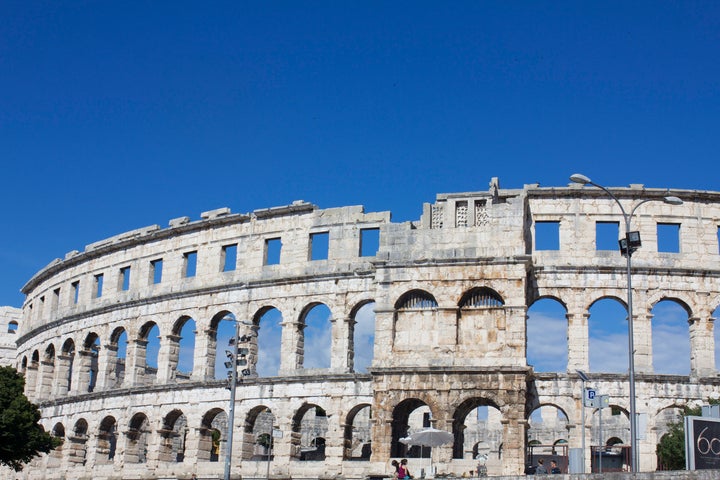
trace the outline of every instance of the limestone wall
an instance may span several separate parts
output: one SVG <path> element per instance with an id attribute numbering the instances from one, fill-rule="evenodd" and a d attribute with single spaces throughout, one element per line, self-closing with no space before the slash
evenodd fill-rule
<path id="1" fill-rule="evenodd" d="M 417 222 L 391 223 L 389 212 L 365 213 L 361 206 L 321 210 L 304 202 L 240 215 L 223 208 L 202 214 L 201 220 L 173 219 L 167 228 L 146 227 L 94 243 L 51 263 L 27 282 L 15 365 L 25 374 L 27 395 L 41 406 L 44 427 L 67 439 L 61 451 L 39 460 L 24 474 L 29 478 L 110 477 L 215 475 L 222 473 L 229 411 L 226 383 L 215 371 L 216 358 L 226 350 L 217 337 L 220 322 L 229 318 L 239 322 L 238 336 L 248 338 L 248 371 L 238 389 L 234 423 L 232 470 L 246 477 L 265 475 L 268 448 L 258 438 L 271 424 L 280 433 L 273 446 L 271 473 L 295 478 L 342 475 L 352 479 L 387 471 L 390 459 L 411 453 L 400 440 L 410 432 L 413 412 L 426 411 L 429 424 L 454 433 L 455 443 L 433 448 L 429 458 L 411 460 L 418 466 L 431 460 L 440 471 L 464 472 L 473 468 L 483 439 L 496 457 L 487 463 L 491 475 L 523 473 L 527 437 L 581 446 L 581 384 L 574 370 L 588 370 L 588 310 L 598 298 L 626 299 L 626 260 L 616 251 L 596 250 L 596 222 L 615 222 L 625 232 L 617 204 L 603 192 L 581 187 L 501 189 L 495 180 L 487 191 L 439 195 Z M 648 198 L 658 200 L 669 193 L 686 201 L 678 207 L 651 200 L 636 210 L 633 227 L 641 231 L 643 246 L 633 255 L 634 309 L 638 410 L 648 422 L 639 445 L 642 470 L 656 469 L 655 446 L 677 409 L 718 396 L 712 312 L 720 305 L 718 226 L 720 222 L 720 193 L 653 190 L 635 186 L 610 190 L 628 209 Z M 537 373 L 527 359 L 527 309 L 540 298 L 556 298 L 567 310 L 568 363 L 563 372 Z M 652 366 L 651 307 L 666 297 L 679 302 L 688 313 L 691 375 L 655 375 Z M 597 372 L 590 375 L 594 386 L 610 396 L 616 415 L 606 433 L 629 444 L 627 374 Z M 280 362 L 275 374 L 265 375 L 257 368 L 266 355 L 257 339 L 268 330 L 263 317 L 272 307 L 281 313 Z M 373 362 L 367 374 L 356 369 L 358 311 L 366 304 L 374 304 Z M 327 364 L 307 366 L 316 349 L 308 314 L 319 304 L 330 311 Z M 680 233 L 679 252 L 658 252 L 656 224 L 675 224 Z M 536 228 L 541 221 L 557 226 L 557 249 L 538 249 Z M 183 371 L 181 338 L 189 321 L 194 321 L 192 371 Z M 539 407 L 559 412 L 562 420 L 532 430 L 531 413 Z M 378 250 L 362 256 L 364 237 L 379 231 Z M 596 438 L 595 412 L 588 412 L 585 433 L 588 445 Z M 147 364 L 154 341 L 149 332 L 160 332 L 156 367 Z M 491 411 L 487 421 L 472 417 L 485 408 Z M 493 432 L 480 432 L 478 425 L 492 425 Z M 314 249 L 325 240 L 327 249 Z"/>

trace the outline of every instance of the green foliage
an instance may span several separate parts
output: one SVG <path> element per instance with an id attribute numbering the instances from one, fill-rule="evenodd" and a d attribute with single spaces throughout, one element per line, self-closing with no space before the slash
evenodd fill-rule
<path id="1" fill-rule="evenodd" d="M 659 460 L 665 470 L 684 470 L 686 465 L 685 450 L 684 421 L 679 421 L 670 423 L 668 433 L 662 437 L 657 447 L 656 452 Z M 683 416 L 700 416 L 702 411 L 701 407 L 692 408 L 684 407 Z M 717 404 L 719 401 L 710 399 L 709 404 Z"/>
<path id="2" fill-rule="evenodd" d="M 21 471 L 23 466 L 41 453 L 47 453 L 60 444 L 61 440 L 53 437 L 38 424 L 41 414 L 37 407 L 31 403 L 23 393 L 24 385 L 24 379 L 13 367 L 0 367 L 0 465 L 6 465 L 17 471 Z"/>

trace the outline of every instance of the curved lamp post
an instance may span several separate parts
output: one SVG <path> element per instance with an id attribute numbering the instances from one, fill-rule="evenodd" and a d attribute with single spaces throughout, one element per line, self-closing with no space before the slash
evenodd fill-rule
<path id="1" fill-rule="evenodd" d="M 631 272 L 632 264 L 631 260 L 632 254 L 641 244 L 639 231 L 631 231 L 631 220 L 637 208 L 647 202 L 661 200 L 654 198 L 642 200 L 633 206 L 628 215 L 622 204 L 616 196 L 605 187 L 591 181 L 587 176 L 580 174 L 574 174 L 569 177 L 572 182 L 584 185 L 591 185 L 604 191 L 615 201 L 620 208 L 625 222 L 625 236 L 619 240 L 620 250 L 627 260 L 627 294 L 628 328 L 629 370 L 629 394 L 631 449 L 631 472 L 638 473 L 637 427 L 634 357 L 632 284 Z M 666 204 L 679 205 L 684 203 L 679 197 L 667 196 L 662 199 Z"/>

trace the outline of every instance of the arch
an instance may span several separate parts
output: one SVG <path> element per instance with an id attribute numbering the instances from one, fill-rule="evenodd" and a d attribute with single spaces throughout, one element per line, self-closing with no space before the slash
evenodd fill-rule
<path id="1" fill-rule="evenodd" d="M 18 322 L 13 320 L 11 320 L 8 324 L 7 333 L 10 334 L 16 334 L 18 329 Z"/>
<path id="2" fill-rule="evenodd" d="M 527 313 L 526 341 L 527 361 L 536 372 L 563 372 L 567 370 L 568 360 L 568 332 L 567 307 L 563 302 L 552 296 L 543 296 L 532 303 Z"/>
<path id="3" fill-rule="evenodd" d="M 196 334 L 196 322 L 191 316 L 183 315 L 177 320 L 173 326 L 171 335 L 169 336 L 170 352 L 169 362 L 171 371 L 175 371 L 175 378 L 178 380 L 189 380 L 192 376 L 194 368 L 194 358 Z"/>
<path id="4" fill-rule="evenodd" d="M 417 446 L 410 449 L 403 443 L 399 440 L 406 437 L 414 431 L 418 431 L 431 425 L 432 412 L 428 404 L 422 400 L 417 398 L 408 398 L 398 403 L 394 408 L 392 413 L 391 428 L 391 435 L 390 456 L 395 457 L 401 457 L 406 456 L 410 457 L 429 456 L 427 454 L 430 450 L 425 447 L 420 450 Z"/>
<path id="5" fill-rule="evenodd" d="M 135 343 L 136 348 L 135 353 L 135 363 L 139 370 L 138 374 L 142 379 L 141 383 L 155 383 L 157 379 L 158 366 L 160 343 L 160 330 L 158 325 L 153 321 L 148 321 L 142 325 L 138 332 L 137 339 Z"/>
<path id="6" fill-rule="evenodd" d="M 61 354 L 58 358 L 57 372 L 56 376 L 57 380 L 57 393 L 62 396 L 70 392 L 73 386 L 72 384 L 73 372 L 75 361 L 75 344 L 72 338 L 68 338 L 63 344 L 61 350 Z"/>
<path id="7" fill-rule="evenodd" d="M 501 414 L 498 406 L 492 399 L 480 397 L 473 397 L 465 400 L 457 407 L 453 413 L 452 432 L 454 437 L 453 446 L 453 458 L 460 459 L 470 457 L 474 445 L 482 442 L 488 444 L 491 452 L 497 450 L 497 446 L 502 442 L 502 427 L 500 423 Z"/>
<path id="8" fill-rule="evenodd" d="M 88 426 L 87 422 L 84 418 L 80 418 L 75 423 L 73 427 L 72 432 L 68 437 L 68 451 L 67 459 L 70 464 L 85 465 L 87 452 Z"/>
<path id="9" fill-rule="evenodd" d="M 253 318 L 253 324 L 257 331 L 257 335 L 250 347 L 251 354 L 256 353 L 251 370 L 259 376 L 264 377 L 277 376 L 280 372 L 282 352 L 282 332 L 283 316 L 280 310 L 273 306 L 264 306 L 257 311 Z"/>
<path id="10" fill-rule="evenodd" d="M 201 421 L 201 427 L 199 432 L 198 461 L 218 462 L 225 450 L 222 446 L 226 440 L 226 427 L 228 419 L 226 412 L 220 408 L 213 408 L 204 414 Z"/>
<path id="11" fill-rule="evenodd" d="M 292 419 L 291 425 L 292 433 L 291 442 L 292 446 L 293 456 L 302 461 L 321 461 L 325 460 L 325 445 L 324 440 L 329 428 L 327 414 L 323 408 L 315 404 L 305 403 L 297 410 Z M 318 438 L 323 438 L 322 442 L 318 441 Z"/>
<path id="12" fill-rule="evenodd" d="M 147 449 L 150 431 L 148 418 L 145 414 L 140 412 L 133 415 L 129 422 L 126 434 L 127 440 L 124 455 L 124 459 L 126 463 L 147 463 Z"/>
<path id="13" fill-rule="evenodd" d="M 98 357 L 100 349 L 100 337 L 94 332 L 89 332 L 83 343 L 83 349 L 79 357 L 79 366 L 81 375 L 79 388 L 83 391 L 89 392 L 93 392 L 97 383 L 98 375 Z"/>
<path id="14" fill-rule="evenodd" d="M 189 431 L 186 418 L 181 409 L 174 409 L 163 418 L 162 427 L 159 431 L 160 436 L 159 457 L 159 461 L 172 462 L 183 462 L 185 457 L 185 453 L 187 437 Z"/>
<path id="15" fill-rule="evenodd" d="M 298 340 L 299 344 L 298 349 L 302 352 L 300 365 L 305 369 L 318 368 L 326 369 L 331 367 L 331 363 L 332 331 L 334 327 L 331 320 L 332 313 L 325 303 L 314 302 L 306 306 L 301 313 L 300 320 Z"/>
<path id="16" fill-rule="evenodd" d="M 230 343 L 234 341 L 236 329 L 236 318 L 234 314 L 228 310 L 221 310 L 213 316 L 210 322 L 210 328 L 208 331 L 208 367 L 213 378 L 218 379 L 225 379 L 228 375 L 228 369 L 223 365 L 227 360 L 226 351 L 230 351 Z"/>
<path id="17" fill-rule="evenodd" d="M 353 407 L 348 413 L 344 423 L 344 431 L 343 440 L 344 444 L 343 455 L 343 460 L 369 460 L 371 453 L 371 404 L 367 403 L 363 403 Z"/>
<path id="18" fill-rule="evenodd" d="M 690 361 L 690 335 L 688 322 L 690 313 L 686 304 L 675 299 L 666 297 L 654 304 L 651 311 L 652 319 L 651 323 L 652 333 L 652 356 L 653 370 L 655 374 L 670 374 L 689 375 L 691 366 Z"/>
<path id="19" fill-rule="evenodd" d="M 126 363 L 128 339 L 128 332 L 122 327 L 116 327 L 110 335 L 110 343 L 107 349 L 107 362 L 109 386 L 112 388 L 118 388 L 122 386 L 124 382 L 126 369 Z"/>
<path id="20" fill-rule="evenodd" d="M 371 300 L 366 300 L 356 305 L 351 312 L 350 329 L 349 329 L 352 363 L 351 367 L 353 371 L 361 373 L 367 373 L 369 367 L 372 363 L 374 356 L 375 330 L 375 323 L 376 319 L 374 310 L 375 302 Z"/>
<path id="21" fill-rule="evenodd" d="M 56 468 L 60 467 L 65 443 L 65 427 L 61 422 L 57 422 L 52 428 L 50 434 L 60 443 L 53 450 L 49 452 L 47 460 L 47 466 L 51 468 Z"/>
<path id="22" fill-rule="evenodd" d="M 559 453 L 557 447 L 567 443 L 566 437 L 568 432 L 569 420 L 566 411 L 561 407 L 555 404 L 549 403 L 542 403 L 532 410 L 528 416 L 528 430 L 527 437 L 529 441 L 535 441 L 535 446 L 532 450 L 532 455 L 550 455 L 555 456 L 559 454 L 568 454 L 562 448 Z"/>
<path id="23" fill-rule="evenodd" d="M 593 301 L 589 309 L 588 326 L 589 337 L 588 342 L 589 364 L 589 371 L 593 372 L 614 373 L 626 373 L 628 369 L 628 333 L 627 310 L 624 302 L 613 296 L 604 296 Z"/>
<path id="24" fill-rule="evenodd" d="M 413 289 L 400 296 L 395 305 L 395 310 L 407 310 L 430 309 L 437 308 L 438 304 L 436 300 L 429 292 L 419 289 Z"/>
<path id="25" fill-rule="evenodd" d="M 107 416 L 100 422 L 97 439 L 96 454 L 96 463 L 101 464 L 108 463 L 112 463 L 114 460 L 117 447 L 117 424 L 116 419 L 112 416 Z"/>
<path id="26" fill-rule="evenodd" d="M 458 305 L 461 308 L 496 308 L 504 306 L 504 300 L 496 291 L 488 287 L 474 287 L 463 294 Z"/>
<path id="27" fill-rule="evenodd" d="M 245 418 L 243 426 L 243 460 L 262 460 L 267 461 L 273 459 L 272 451 L 273 431 L 276 419 L 270 408 L 264 405 L 258 405 L 250 410 Z"/>

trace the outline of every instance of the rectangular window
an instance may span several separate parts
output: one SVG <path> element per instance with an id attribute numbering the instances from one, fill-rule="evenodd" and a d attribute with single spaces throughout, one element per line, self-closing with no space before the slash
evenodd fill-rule
<path id="1" fill-rule="evenodd" d="M 310 233 L 310 260 L 324 260 L 328 259 L 329 243 L 329 232 L 320 232 L 316 233 Z"/>
<path id="2" fill-rule="evenodd" d="M 104 276 L 103 274 L 98 274 L 94 276 L 94 298 L 99 298 L 102 296 L 102 292 Z"/>
<path id="3" fill-rule="evenodd" d="M 74 304 L 78 304 L 79 298 L 79 290 L 80 282 L 76 281 L 71 284 L 72 291 L 73 301 Z"/>
<path id="4" fill-rule="evenodd" d="M 657 223 L 658 252 L 675 253 L 680 253 L 680 224 L 668 223 Z"/>
<path id="5" fill-rule="evenodd" d="M 60 304 L 60 297 L 61 289 L 57 288 L 53 290 L 53 294 L 51 306 L 52 311 L 55 312 L 58 308 Z"/>
<path id="6" fill-rule="evenodd" d="M 376 256 L 379 249 L 379 237 L 380 229 L 378 228 L 360 229 L 360 257 L 372 257 Z"/>
<path id="7" fill-rule="evenodd" d="M 265 240 L 265 246 L 264 265 L 275 265 L 280 263 L 280 257 L 282 245 L 281 238 L 273 238 Z"/>
<path id="8" fill-rule="evenodd" d="M 123 291 L 128 291 L 130 286 L 131 267 L 127 266 L 120 269 L 120 289 Z"/>
<path id="9" fill-rule="evenodd" d="M 191 252 L 187 252 L 183 254 L 184 265 L 183 268 L 184 277 L 187 278 L 196 276 L 197 260 L 197 251 L 193 251 Z"/>
<path id="10" fill-rule="evenodd" d="M 237 261 L 237 244 L 233 244 L 231 245 L 227 245 L 222 247 L 222 265 L 223 263 L 222 272 L 233 271 L 236 269 Z"/>
<path id="11" fill-rule="evenodd" d="M 464 227 L 468 226 L 468 201 L 458 201 L 455 206 L 456 212 L 456 227 Z"/>
<path id="12" fill-rule="evenodd" d="M 559 233 L 560 221 L 539 221 L 535 223 L 535 250 L 560 250 Z"/>
<path id="13" fill-rule="evenodd" d="M 151 269 L 150 274 L 152 283 L 157 284 L 161 283 L 162 279 L 163 261 L 162 259 L 158 259 L 151 261 Z"/>
<path id="14" fill-rule="evenodd" d="M 618 250 L 619 246 L 618 242 L 619 236 L 619 222 L 596 222 L 596 250 L 611 250 L 613 251 Z"/>

